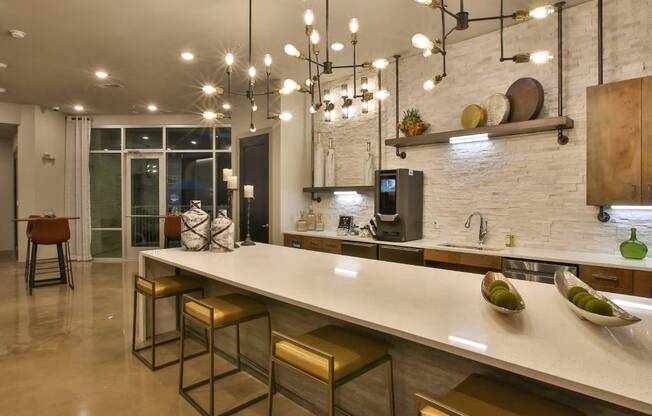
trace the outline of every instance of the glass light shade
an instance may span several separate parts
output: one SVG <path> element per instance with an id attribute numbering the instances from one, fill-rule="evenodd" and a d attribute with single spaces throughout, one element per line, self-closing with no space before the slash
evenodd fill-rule
<path id="1" fill-rule="evenodd" d="M 354 34 L 358 32 L 359 28 L 359 22 L 357 18 L 351 18 L 349 22 L 349 29 L 352 34 Z"/>
<path id="2" fill-rule="evenodd" d="M 205 94 L 210 95 L 214 94 L 218 91 L 217 90 L 213 85 L 207 84 L 202 87 L 202 90 Z"/>
<path id="3" fill-rule="evenodd" d="M 292 119 L 292 114 L 288 112 L 283 112 L 279 115 L 279 119 L 282 121 L 288 121 Z"/>
<path id="4" fill-rule="evenodd" d="M 369 85 L 368 78 L 366 77 L 361 77 L 361 89 L 364 90 L 369 90 Z"/>
<path id="5" fill-rule="evenodd" d="M 225 61 L 228 66 L 232 66 L 234 63 L 234 55 L 231 53 L 227 53 L 225 57 Z"/>
<path id="6" fill-rule="evenodd" d="M 290 44 L 286 44 L 284 48 L 284 51 L 287 55 L 296 57 L 300 57 L 300 53 L 299 51 L 294 45 Z"/>
<path id="7" fill-rule="evenodd" d="M 250 78 L 255 78 L 256 76 L 256 68 L 254 66 L 250 66 L 248 70 L 248 74 Z"/>
<path id="8" fill-rule="evenodd" d="M 363 101 L 361 105 L 361 111 L 363 114 L 367 114 L 369 111 L 369 105 L 367 101 Z"/>
<path id="9" fill-rule="evenodd" d="M 309 26 L 313 25 L 315 17 L 314 16 L 314 12 L 310 9 L 306 9 L 308 10 L 305 10 L 303 15 L 304 23 L 305 25 Z"/>
<path id="10" fill-rule="evenodd" d="M 544 64 L 548 62 L 553 59 L 553 55 L 550 52 L 546 51 L 539 51 L 530 54 L 530 62 L 537 64 Z"/>
<path id="11" fill-rule="evenodd" d="M 529 11 L 529 16 L 536 19 L 542 19 L 547 17 L 555 13 L 555 7 L 551 5 L 545 5 L 533 9 Z"/>
<path id="12" fill-rule="evenodd" d="M 272 58 L 270 54 L 265 54 L 264 59 L 264 63 L 266 67 L 270 67 L 272 64 Z"/>
<path id="13" fill-rule="evenodd" d="M 258 107 L 256 103 L 254 102 L 253 101 L 251 105 L 251 109 L 254 113 L 255 112 L 258 110 Z"/>
<path id="14" fill-rule="evenodd" d="M 340 93 L 341 97 L 348 97 L 348 85 L 346 84 L 342 84 L 340 88 Z"/>
<path id="15" fill-rule="evenodd" d="M 332 98 L 330 94 L 330 90 L 329 89 L 325 89 L 324 91 L 324 95 L 323 99 L 325 102 L 329 102 L 332 101 Z"/>
<path id="16" fill-rule="evenodd" d="M 423 57 L 427 58 L 433 55 L 431 49 L 424 49 L 422 55 Z"/>
<path id="17" fill-rule="evenodd" d="M 372 64 L 375 69 L 381 70 L 387 68 L 387 67 L 389 63 L 386 59 L 382 58 L 374 61 L 373 64 Z"/>
<path id="18" fill-rule="evenodd" d="M 320 39 L 320 35 L 318 31 L 315 28 L 310 35 L 310 40 L 313 45 L 315 45 L 319 44 Z"/>
<path id="19" fill-rule="evenodd" d="M 383 100 L 389 97 L 389 95 L 390 95 L 388 91 L 384 89 L 377 91 L 374 95 L 375 98 L 379 100 Z"/>
<path id="20" fill-rule="evenodd" d="M 430 46 L 432 43 L 430 39 L 425 35 L 420 33 L 418 33 L 413 36 L 411 41 L 413 46 L 416 48 L 421 49 L 431 49 Z"/>
<path id="21" fill-rule="evenodd" d="M 332 118 L 332 116 L 331 111 L 326 111 L 324 114 L 324 121 L 327 122 L 331 122 Z"/>
<path id="22" fill-rule="evenodd" d="M 217 116 L 215 112 L 211 111 L 204 111 L 203 114 L 203 118 L 206 120 L 212 120 L 216 119 Z"/>
<path id="23" fill-rule="evenodd" d="M 256 132 L 257 129 L 254 123 L 251 123 L 249 129 L 251 133 Z"/>

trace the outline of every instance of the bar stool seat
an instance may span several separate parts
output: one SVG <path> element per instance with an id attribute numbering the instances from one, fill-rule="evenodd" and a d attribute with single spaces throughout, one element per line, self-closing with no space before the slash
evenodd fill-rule
<path id="1" fill-rule="evenodd" d="M 294 338 L 299 341 L 334 357 L 334 381 L 340 380 L 347 376 L 384 357 L 388 351 L 388 346 L 384 343 L 335 326 L 329 325 Z M 323 381 L 328 381 L 329 376 L 328 359 L 318 355 L 305 348 L 287 341 L 281 341 L 276 344 L 276 356 L 286 362 Z"/>
<path id="2" fill-rule="evenodd" d="M 584 413 L 565 405 L 536 395 L 474 373 L 442 398 L 437 401 L 441 410 L 437 409 L 434 404 L 427 406 L 420 410 L 419 416 L 483 416 L 487 415 L 496 416 L 580 416 Z"/>
<path id="3" fill-rule="evenodd" d="M 266 305 L 251 298 L 240 294 L 229 294 L 224 296 L 199 299 L 201 303 L 190 301 L 185 304 L 185 313 L 207 325 L 211 324 L 210 310 L 206 306 L 212 307 L 213 317 L 213 325 L 216 327 L 228 326 L 236 322 L 246 320 L 247 317 L 260 315 L 266 313 L 267 309 Z"/>
<path id="4" fill-rule="evenodd" d="M 196 279 L 180 276 L 166 276 L 164 277 L 159 277 L 154 279 L 155 283 L 154 288 L 156 298 L 172 296 L 203 289 L 200 282 Z M 138 288 L 147 295 L 152 296 L 152 286 L 145 279 L 136 279 L 136 284 Z"/>

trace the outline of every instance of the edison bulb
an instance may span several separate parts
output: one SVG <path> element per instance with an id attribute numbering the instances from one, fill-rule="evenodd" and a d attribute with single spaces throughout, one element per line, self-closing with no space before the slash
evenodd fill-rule
<path id="1" fill-rule="evenodd" d="M 306 26 L 310 26 L 313 25 L 314 21 L 314 13 L 311 9 L 307 9 L 306 11 L 305 9 L 303 16 L 304 22 Z"/>
<path id="2" fill-rule="evenodd" d="M 435 82 L 431 79 L 428 80 L 423 83 L 423 89 L 427 91 L 433 90 L 435 86 Z"/>
<path id="3" fill-rule="evenodd" d="M 417 33 L 412 37 L 411 42 L 414 47 L 420 49 L 431 49 L 430 46 L 432 43 L 429 38 L 425 35 L 420 33 Z"/>
<path id="4" fill-rule="evenodd" d="M 290 44 L 286 44 L 284 48 L 284 51 L 287 55 L 296 57 L 300 57 L 300 53 L 299 51 L 294 45 Z"/>
<path id="5" fill-rule="evenodd" d="M 310 36 L 310 40 L 313 45 L 315 45 L 319 44 L 320 39 L 320 35 L 318 31 L 316 30 L 317 29 L 313 30 Z"/>
<path id="6" fill-rule="evenodd" d="M 536 64 L 544 64 L 553 59 L 553 55 L 550 52 L 546 51 L 538 51 L 540 52 L 535 52 L 530 54 L 530 61 Z"/>
<path id="7" fill-rule="evenodd" d="M 374 61 L 372 65 L 373 65 L 373 67 L 379 70 L 386 69 L 389 63 L 386 59 L 382 58 Z"/>
<path id="8" fill-rule="evenodd" d="M 279 119 L 282 121 L 289 121 L 293 117 L 291 113 L 287 112 L 283 112 L 279 115 Z"/>
<path id="9" fill-rule="evenodd" d="M 349 22 L 349 28 L 351 33 L 354 34 L 358 32 L 359 28 L 359 22 L 357 18 L 352 18 Z"/>
<path id="10" fill-rule="evenodd" d="M 215 112 L 211 111 L 204 111 L 203 114 L 203 118 L 206 120 L 212 120 L 216 119 L 217 116 Z"/>
<path id="11" fill-rule="evenodd" d="M 343 50 L 345 45 L 339 42 L 335 42 L 331 45 L 331 49 L 334 51 L 338 52 Z"/>
<path id="12" fill-rule="evenodd" d="M 388 91 L 384 89 L 377 91 L 374 95 L 375 98 L 379 100 L 383 100 L 389 97 L 389 95 L 390 95 Z"/>
<path id="13" fill-rule="evenodd" d="M 210 95 L 214 94 L 218 91 L 217 90 L 213 85 L 207 84 L 202 87 L 202 90 L 205 94 Z"/>
<path id="14" fill-rule="evenodd" d="M 226 102 L 222 104 L 222 108 L 225 110 L 230 110 L 231 108 L 231 107 L 230 103 Z"/>
<path id="15" fill-rule="evenodd" d="M 266 67 L 270 67 L 272 64 L 272 58 L 270 54 L 265 54 L 264 59 L 264 63 Z"/>
<path id="16" fill-rule="evenodd" d="M 544 6 L 538 7 L 533 9 L 529 12 L 529 16 L 536 19 L 542 19 L 547 17 L 555 13 L 555 7 L 551 5 L 546 5 Z"/>
<path id="17" fill-rule="evenodd" d="M 248 74 L 251 79 L 252 77 L 252 79 L 256 77 L 256 68 L 254 66 L 250 66 L 248 70 Z"/>
<path id="18" fill-rule="evenodd" d="M 234 63 L 234 55 L 231 53 L 227 53 L 225 57 L 225 61 L 228 66 L 232 66 Z"/>

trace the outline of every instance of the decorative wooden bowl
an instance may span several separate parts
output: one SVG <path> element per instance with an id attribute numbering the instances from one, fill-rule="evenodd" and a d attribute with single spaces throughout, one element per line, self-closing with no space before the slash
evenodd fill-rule
<path id="1" fill-rule="evenodd" d="M 421 122 L 417 123 L 411 122 L 404 123 L 402 122 L 398 124 L 399 130 L 407 137 L 418 136 L 422 134 L 430 127 L 430 123 Z"/>

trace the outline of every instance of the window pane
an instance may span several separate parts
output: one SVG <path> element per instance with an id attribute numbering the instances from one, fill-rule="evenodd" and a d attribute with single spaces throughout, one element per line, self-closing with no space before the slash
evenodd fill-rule
<path id="1" fill-rule="evenodd" d="M 208 150 L 212 149 L 211 136 L 212 128 L 169 128 L 166 130 L 167 136 L 166 146 L 168 150 Z"/>
<path id="2" fill-rule="evenodd" d="M 147 158 L 137 159 L 135 158 L 131 160 L 131 233 L 132 247 L 154 247 L 159 246 L 159 233 L 160 223 L 159 218 L 153 217 L 159 215 L 159 175 L 160 170 L 159 159 Z"/>
<path id="3" fill-rule="evenodd" d="M 117 128 L 92 128 L 91 133 L 90 150 L 121 150 L 121 129 Z"/>
<path id="4" fill-rule="evenodd" d="M 89 157 L 90 185 L 91 213 L 91 226 L 94 228 L 120 228 L 121 226 L 121 154 L 111 153 L 91 153 Z"/>
<path id="5" fill-rule="evenodd" d="M 91 235 L 91 255 L 95 258 L 122 258 L 122 230 L 92 230 Z"/>
<path id="6" fill-rule="evenodd" d="M 202 209 L 212 215 L 212 161 L 213 163 L 212 153 L 167 153 L 167 208 L 168 212 L 175 210 L 185 211 L 190 208 L 190 200 L 201 200 L 202 204 Z"/>
<path id="7" fill-rule="evenodd" d="M 231 168 L 231 153 L 216 153 L 216 186 L 217 190 L 216 199 L 216 204 L 219 209 L 226 209 L 228 201 L 227 200 L 227 188 L 221 171 L 225 168 Z"/>
<path id="8" fill-rule="evenodd" d="M 125 128 L 126 142 L 126 149 L 162 149 L 162 140 L 163 132 L 162 128 Z"/>
<path id="9" fill-rule="evenodd" d="M 216 141 L 216 150 L 231 150 L 231 127 L 221 127 L 215 129 Z"/>

